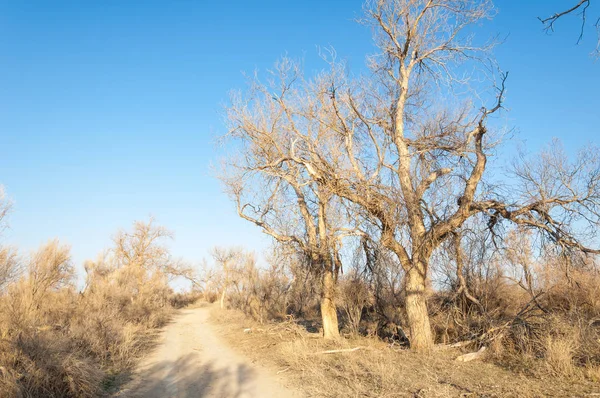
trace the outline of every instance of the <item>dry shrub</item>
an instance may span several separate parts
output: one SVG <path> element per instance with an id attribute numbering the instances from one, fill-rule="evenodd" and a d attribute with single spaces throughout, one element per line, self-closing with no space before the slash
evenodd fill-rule
<path id="1" fill-rule="evenodd" d="M 202 293 L 191 291 L 193 292 L 179 293 L 175 293 L 169 297 L 169 303 L 171 307 L 177 309 L 186 307 L 194 304 L 202 298 Z"/>
<path id="2" fill-rule="evenodd" d="M 93 359 L 86 357 L 76 350 L 68 336 L 52 332 L 49 333 L 23 334 L 13 341 L 4 344 L 0 352 L 0 365 L 12 380 L 8 382 L 6 391 L 0 390 L 3 396 L 62 397 L 92 397 L 100 394 L 100 383 L 105 374 Z"/>
<path id="3" fill-rule="evenodd" d="M 545 355 L 544 356 L 545 361 L 551 372 L 558 376 L 572 376 L 575 370 L 573 357 L 576 347 L 576 343 L 572 338 L 577 336 L 559 338 L 557 337 L 547 336 L 544 342 Z"/>
<path id="4" fill-rule="evenodd" d="M 70 329 L 70 335 L 88 355 L 97 358 L 103 369 L 112 374 L 120 372 L 131 368 L 144 351 L 145 346 L 148 342 L 147 327 L 143 325 L 124 319 L 122 315 L 113 310 L 99 309 L 95 311 L 89 311 L 92 307 L 82 302 L 81 312 L 73 319 Z"/>
<path id="5" fill-rule="evenodd" d="M 586 378 L 595 383 L 600 383 L 600 365 L 591 365 L 587 364 L 585 368 L 585 374 Z"/>
<path id="6" fill-rule="evenodd" d="M 247 255 L 242 265 L 231 270 L 233 274 L 230 289 L 230 304 L 235 308 L 241 309 L 244 313 L 261 322 L 276 319 L 284 319 L 287 312 L 287 306 L 288 302 L 287 293 L 289 289 L 289 280 L 286 275 L 282 274 L 278 268 L 274 266 L 266 270 L 258 268 L 253 256 Z"/>
<path id="7" fill-rule="evenodd" d="M 467 244 L 463 244 L 464 260 L 461 274 L 457 274 L 458 269 L 452 256 L 440 256 L 438 263 L 438 283 L 445 283 L 446 288 L 434 291 L 429 302 L 431 321 L 438 342 L 444 344 L 470 341 L 469 350 L 484 345 L 488 346 L 489 358 L 522 372 L 547 376 L 543 373 L 570 378 L 586 376 L 586 369 L 593 369 L 600 364 L 600 270 L 594 257 L 573 253 L 559 253 L 548 251 L 534 256 L 533 245 L 527 234 L 523 235 L 509 234 L 506 250 L 487 255 L 489 251 Z"/>
<path id="8" fill-rule="evenodd" d="M 290 273 L 290 268 L 272 258 L 268 268 L 260 268 L 257 264 L 254 254 L 239 248 L 214 248 L 213 252 L 218 268 L 211 273 L 212 279 L 218 287 L 218 291 L 204 291 L 208 302 L 214 302 L 217 294 L 229 307 L 238 309 L 260 322 L 285 319 L 288 314 L 298 311 L 306 312 L 306 301 L 303 292 L 307 290 L 303 280 Z"/>
<path id="9" fill-rule="evenodd" d="M 600 271 L 592 261 L 573 263 L 566 273 L 564 258 L 550 255 L 532 259 L 526 250 L 507 258 L 514 263 L 511 269 L 502 254 L 486 257 L 471 256 L 469 262 L 465 262 L 463 271 L 467 289 L 462 289 L 454 267 L 448 262 L 450 275 L 447 289 L 435 289 L 433 283 L 430 287 L 431 296 L 428 305 L 437 343 L 448 344 L 458 342 L 471 341 L 468 350 L 484 345 L 489 348 L 488 358 L 528 374 L 547 374 L 575 378 L 594 373 L 593 369 L 600 365 Z M 281 319 L 284 314 L 290 314 L 314 331 L 319 326 L 311 321 L 319 296 L 319 284 L 296 257 L 287 253 L 271 263 L 278 265 L 266 270 L 259 269 L 253 261 L 241 260 L 228 265 L 229 281 L 227 296 L 231 307 L 240 309 L 260 322 Z M 349 273 L 339 278 L 337 303 L 343 314 L 348 331 L 377 336 L 388 342 L 403 343 L 407 340 L 402 328 L 406 324 L 403 309 L 403 274 L 385 252 L 375 248 L 369 256 L 369 267 L 357 261 Z M 520 269 L 520 262 L 526 264 L 526 272 Z M 482 258 L 488 262 L 478 263 Z M 527 276 L 519 278 L 525 272 Z"/>
<path id="10" fill-rule="evenodd" d="M 494 360 L 531 374 L 549 373 L 555 376 L 571 378 L 592 377 L 595 368 L 600 364 L 600 318 L 599 292 L 600 282 L 596 268 L 572 269 L 567 278 L 564 269 L 547 264 L 542 271 L 538 271 L 539 280 L 536 285 L 535 299 L 521 287 L 503 281 L 503 288 L 495 287 L 495 292 L 500 292 L 500 297 L 495 298 L 489 292 L 485 295 L 478 291 L 478 297 L 488 297 L 484 303 L 486 312 L 482 313 L 472 307 L 466 311 L 459 304 L 453 303 L 442 309 L 432 319 L 437 327 L 446 323 L 444 327 L 453 332 L 447 342 L 451 342 L 482 337 L 477 343 L 489 345 L 489 352 Z"/>
<path id="11" fill-rule="evenodd" d="M 64 298 L 71 293 L 65 292 L 45 293 L 46 301 L 33 308 L 22 304 L 32 304 L 26 299 L 9 300 L 4 296 L 2 303 L 8 311 L 0 311 L 2 328 L 2 343 L 0 347 L 0 368 L 3 374 L 0 392 L 0 396 L 65 397 L 90 397 L 100 394 L 100 383 L 104 376 L 104 372 L 96 358 L 88 356 L 71 335 L 67 325 L 71 319 L 60 319 L 61 315 L 67 312 L 62 310 L 50 311 L 48 305 L 61 306 L 70 301 Z M 31 297 L 31 292 L 21 291 L 23 295 Z M 19 294 L 13 291 L 13 295 Z"/>
<path id="12" fill-rule="evenodd" d="M 354 333 L 358 333 L 361 320 L 364 309 L 372 302 L 371 295 L 369 288 L 365 281 L 361 277 L 356 270 L 354 270 L 339 281 L 339 303 L 345 314 L 346 318 L 346 325 L 350 332 Z"/>
<path id="13" fill-rule="evenodd" d="M 167 322 L 172 310 L 172 303 L 183 303 L 192 298 L 171 298 L 172 293 L 167 283 L 168 279 L 164 271 L 170 260 L 168 253 L 158 242 L 165 234 L 163 230 L 150 224 L 136 223 L 132 233 L 120 232 L 115 239 L 115 248 L 97 261 L 86 263 L 87 278 L 85 291 L 76 293 L 73 285 L 74 272 L 68 247 L 61 245 L 56 241 L 49 242 L 31 255 L 20 279 L 10 281 L 0 293 L 0 397 L 90 397 L 104 395 L 104 388 L 109 388 L 115 375 L 130 370 L 152 341 L 153 331 Z"/>
<path id="14" fill-rule="evenodd" d="M 219 296 L 217 292 L 213 291 L 206 291 L 203 293 L 203 297 L 204 301 L 205 301 L 212 304 L 212 303 L 216 302 L 219 298 Z"/>
<path id="15" fill-rule="evenodd" d="M 319 304 L 319 300 L 321 284 L 317 275 L 309 270 L 304 257 L 297 254 L 293 255 L 284 255 L 283 258 L 278 259 L 279 263 L 283 264 L 289 275 L 290 283 L 287 293 L 287 312 L 296 316 L 311 319 L 318 318 L 320 313 Z"/>

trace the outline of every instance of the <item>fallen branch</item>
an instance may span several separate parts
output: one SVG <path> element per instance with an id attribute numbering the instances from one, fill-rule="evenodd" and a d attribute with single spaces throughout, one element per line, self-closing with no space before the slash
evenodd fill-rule
<path id="1" fill-rule="evenodd" d="M 247 333 L 253 333 L 254 331 L 261 332 L 265 332 L 265 330 L 260 328 L 246 328 L 242 330 L 244 331 L 242 332 Z"/>
<path id="2" fill-rule="evenodd" d="M 435 347 L 439 349 L 460 348 L 465 347 L 471 344 L 479 342 L 479 343 L 484 342 L 486 339 L 488 343 L 503 335 L 506 329 L 510 327 L 516 318 L 498 327 L 494 327 L 488 330 L 475 338 L 469 340 L 457 342 L 452 344 L 439 344 Z"/>
<path id="3" fill-rule="evenodd" d="M 471 340 L 458 342 L 453 344 L 449 345 L 450 348 L 458 348 L 466 346 L 474 342 L 476 340 L 474 339 Z"/>
<path id="4" fill-rule="evenodd" d="M 467 362 L 479 359 L 483 356 L 486 349 L 486 348 L 487 347 L 483 346 L 476 352 L 474 352 L 462 355 L 456 358 L 456 361 L 463 362 Z"/>
<path id="5" fill-rule="evenodd" d="M 470 340 L 457 342 L 452 344 L 437 344 L 435 348 L 438 349 L 443 349 L 460 348 L 464 347 L 473 343 L 477 341 L 479 339 L 472 339 Z"/>
<path id="6" fill-rule="evenodd" d="M 365 349 L 365 347 L 361 346 L 359 346 L 354 348 L 348 349 L 328 350 L 314 353 L 313 355 L 328 354 L 340 353 L 349 352 L 354 352 L 363 349 Z"/>

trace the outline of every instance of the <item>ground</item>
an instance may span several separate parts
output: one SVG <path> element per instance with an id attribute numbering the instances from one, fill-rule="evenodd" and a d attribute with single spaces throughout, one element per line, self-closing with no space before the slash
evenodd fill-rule
<path id="1" fill-rule="evenodd" d="M 454 360 L 461 352 L 454 350 L 439 350 L 429 355 L 416 354 L 396 346 L 387 344 L 375 338 L 349 337 L 337 342 L 325 341 L 316 333 L 310 333 L 291 318 L 286 322 L 259 324 L 237 311 L 224 311 L 215 306 L 205 306 L 181 310 L 166 328 L 157 347 L 141 364 L 128 385 L 117 396 L 122 397 L 147 397 L 151 398 L 232 397 L 401 397 L 422 398 L 445 397 L 524 397 L 600 397 L 600 387 L 597 383 L 546 376 L 535 376 L 500 367 L 489 362 L 477 362 L 461 363 Z"/>
<path id="2" fill-rule="evenodd" d="M 156 348 L 149 356 L 144 359 L 135 373 L 132 381 L 116 395 L 120 397 L 171 398 L 213 397 L 218 398 L 283 397 L 300 397 L 294 390 L 283 387 L 279 377 L 231 350 L 215 333 L 209 321 L 209 307 L 182 309 L 166 327 Z"/>
<path id="3" fill-rule="evenodd" d="M 493 358 L 465 363 L 455 361 L 463 352 L 457 349 L 438 348 L 429 355 L 417 354 L 393 344 L 388 344 L 378 339 L 359 336 L 347 336 L 339 342 L 324 341 L 317 333 L 309 333 L 295 321 L 291 319 L 286 322 L 259 324 L 237 311 L 227 311 L 213 310 L 212 319 L 220 335 L 237 351 L 283 374 L 291 385 L 299 386 L 305 397 L 370 397 L 445 398 L 449 397 L 480 398 L 498 398 L 513 397 L 517 398 L 574 397 L 600 398 L 600 384 L 585 380 L 562 378 L 547 374 L 534 375 L 526 369 L 509 369 L 496 365 Z M 328 350 L 350 350 L 358 347 L 356 351 L 346 351 L 327 354 Z"/>

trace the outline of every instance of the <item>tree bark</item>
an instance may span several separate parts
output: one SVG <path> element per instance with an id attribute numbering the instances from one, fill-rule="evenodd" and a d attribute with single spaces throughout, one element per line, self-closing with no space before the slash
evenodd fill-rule
<path id="1" fill-rule="evenodd" d="M 430 351 L 433 347 L 433 341 L 426 301 L 427 297 L 426 290 L 426 268 L 424 265 L 416 264 L 406 273 L 406 310 L 410 332 L 410 343 L 411 349 L 420 352 L 425 352 Z"/>
<path id="2" fill-rule="evenodd" d="M 320 306 L 323 326 L 323 335 L 325 339 L 340 339 L 337 311 L 335 300 L 335 282 L 332 270 L 329 269 L 324 271 L 322 279 L 322 293 Z"/>

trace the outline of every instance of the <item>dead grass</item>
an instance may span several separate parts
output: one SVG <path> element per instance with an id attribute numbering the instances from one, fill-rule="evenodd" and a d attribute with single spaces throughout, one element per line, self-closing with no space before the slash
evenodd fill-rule
<path id="1" fill-rule="evenodd" d="M 385 343 L 375 338 L 358 337 L 354 336 L 337 342 L 326 341 L 306 331 L 295 322 L 260 324 L 233 310 L 223 311 L 216 308 L 212 318 L 229 344 L 286 379 L 289 383 L 312 397 L 549 397 L 582 396 L 600 392 L 598 385 L 592 382 L 583 380 L 566 380 L 561 378 L 541 376 L 535 377 L 507 370 L 493 364 L 480 362 L 460 363 L 453 361 L 461 352 L 449 349 L 439 350 L 425 357 Z M 556 366 L 565 366 L 565 353 L 571 349 L 553 341 L 552 349 Z M 318 353 L 326 350 L 354 348 L 358 346 L 365 347 L 361 350 L 326 355 Z M 588 372 L 594 375 L 597 369 L 589 367 Z"/>
<path id="2" fill-rule="evenodd" d="M 572 376 L 575 372 L 575 368 L 573 360 L 573 356 L 576 348 L 576 342 L 572 339 L 568 338 L 560 338 L 549 336 L 546 337 L 545 344 L 545 361 L 552 373 L 558 376 Z"/>
<path id="3" fill-rule="evenodd" d="M 585 374 L 588 379 L 593 382 L 600 384 L 600 366 L 598 365 L 587 365 L 585 369 Z"/>

